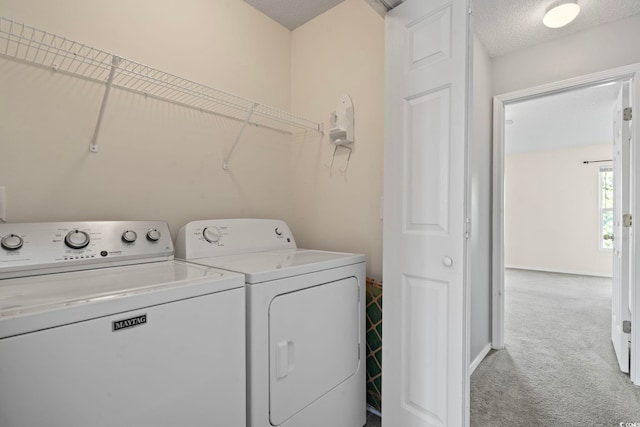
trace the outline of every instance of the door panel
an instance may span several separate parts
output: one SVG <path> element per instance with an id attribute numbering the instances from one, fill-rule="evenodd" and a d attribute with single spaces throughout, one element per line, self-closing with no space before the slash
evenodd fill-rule
<path id="1" fill-rule="evenodd" d="M 385 33 L 385 137 L 384 278 L 385 290 L 383 333 L 383 427 L 460 426 L 466 424 L 467 380 L 467 353 L 465 283 L 465 179 L 468 115 L 468 48 L 469 20 L 467 0 L 407 0 L 387 14 Z"/>
<path id="2" fill-rule="evenodd" d="M 629 297 L 630 287 L 630 228 L 624 226 L 623 215 L 630 212 L 630 134 L 629 121 L 623 121 L 623 108 L 630 106 L 629 83 L 625 82 L 621 86 L 613 115 L 613 141 L 613 170 L 614 182 L 613 191 L 614 195 L 613 200 L 614 237 L 612 254 L 613 258 L 612 273 L 613 278 L 612 299 L 612 340 L 620 368 L 622 372 L 629 373 L 629 344 L 630 334 L 623 332 L 623 322 L 631 320 L 630 301 Z"/>
<path id="3" fill-rule="evenodd" d="M 403 188 L 403 196 L 407 214 L 405 231 L 430 232 L 448 232 L 448 170 L 447 166 L 449 162 L 450 90 L 446 88 L 424 94 L 408 99 L 405 104 L 407 121 L 405 132 L 409 137 L 404 140 L 405 158 L 404 162 L 407 166 Z"/>
<path id="4" fill-rule="evenodd" d="M 406 407 L 432 425 L 442 425 L 447 418 L 446 409 L 447 371 L 436 368 L 447 365 L 447 344 L 448 322 L 446 311 L 441 309 L 447 305 L 447 293 L 448 283 L 416 277 L 404 276 L 402 286 L 402 303 L 404 310 L 403 317 L 402 338 L 403 346 L 402 351 L 406 358 L 402 376 L 404 383 L 401 390 L 402 400 Z M 428 336 L 424 335 L 424 329 L 419 325 L 433 325 Z"/>

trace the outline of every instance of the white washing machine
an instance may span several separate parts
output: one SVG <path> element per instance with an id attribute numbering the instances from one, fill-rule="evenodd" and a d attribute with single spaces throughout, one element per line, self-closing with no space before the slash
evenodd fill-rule
<path id="1" fill-rule="evenodd" d="M 45 426 L 49 427 L 180 426 L 246 426 L 245 305 L 244 279 L 242 275 L 173 260 L 173 247 L 168 227 L 164 222 L 128 222 L 29 223 L 0 225 L 0 427 Z"/>
<path id="2" fill-rule="evenodd" d="M 196 263 L 245 274 L 247 306 L 247 418 L 249 427 L 362 427 L 366 422 L 365 385 L 365 259 L 364 255 L 298 249 L 288 226 L 283 221 L 258 219 L 227 219 L 190 222 L 180 230 L 176 244 L 176 257 Z"/>

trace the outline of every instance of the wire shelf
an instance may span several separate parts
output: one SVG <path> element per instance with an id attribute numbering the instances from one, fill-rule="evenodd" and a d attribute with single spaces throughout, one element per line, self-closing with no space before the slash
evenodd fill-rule
<path id="1" fill-rule="evenodd" d="M 244 121 L 250 113 L 252 118 L 249 124 L 262 126 L 287 133 L 294 133 L 296 129 L 323 132 L 322 124 L 297 116 L 285 111 L 191 81 L 80 43 L 0 16 L 0 55 L 88 79 L 106 83 L 110 85 L 206 112 Z"/>

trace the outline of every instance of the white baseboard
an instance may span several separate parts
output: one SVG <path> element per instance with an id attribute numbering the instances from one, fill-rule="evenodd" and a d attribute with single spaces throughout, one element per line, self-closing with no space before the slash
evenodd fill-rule
<path id="1" fill-rule="evenodd" d="M 556 269 L 536 267 L 527 266 L 509 265 L 505 265 L 505 269 L 514 269 L 527 270 L 547 272 L 567 274 L 579 275 L 599 277 L 604 277 L 611 278 L 611 275 L 604 274 L 585 271 L 581 271 L 562 269 Z"/>
<path id="2" fill-rule="evenodd" d="M 480 352 L 470 365 L 469 374 L 470 375 L 471 375 L 490 351 L 492 347 L 491 343 L 487 343 L 486 345 Z"/>

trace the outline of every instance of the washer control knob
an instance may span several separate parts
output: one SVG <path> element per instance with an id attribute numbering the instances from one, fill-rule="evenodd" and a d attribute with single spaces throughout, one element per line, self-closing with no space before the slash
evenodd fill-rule
<path id="1" fill-rule="evenodd" d="M 278 228 L 280 227 L 276 227 L 275 230 L 274 229 L 276 235 L 278 236 L 282 236 L 283 232 Z"/>
<path id="2" fill-rule="evenodd" d="M 214 227 L 210 228 L 208 227 L 203 230 L 203 236 L 206 241 L 210 243 L 218 243 L 222 236 L 222 234 L 219 229 L 218 229 Z"/>
<path id="3" fill-rule="evenodd" d="M 133 243 L 135 242 L 137 238 L 137 234 L 136 232 L 131 230 L 126 230 L 122 235 L 122 240 L 126 243 Z"/>
<path id="4" fill-rule="evenodd" d="M 161 238 L 161 234 L 159 230 L 156 229 L 152 229 L 148 231 L 146 235 L 147 239 L 152 242 L 156 242 Z"/>
<path id="5" fill-rule="evenodd" d="M 90 242 L 90 238 L 87 232 L 82 231 L 75 229 L 68 233 L 65 237 L 65 244 L 69 247 L 73 249 L 81 249 L 87 246 Z"/>
<path id="6" fill-rule="evenodd" d="M 7 250 L 15 250 L 19 249 L 23 246 L 24 240 L 19 236 L 14 234 L 10 234 L 3 237 L 0 242 L 2 247 Z"/>

